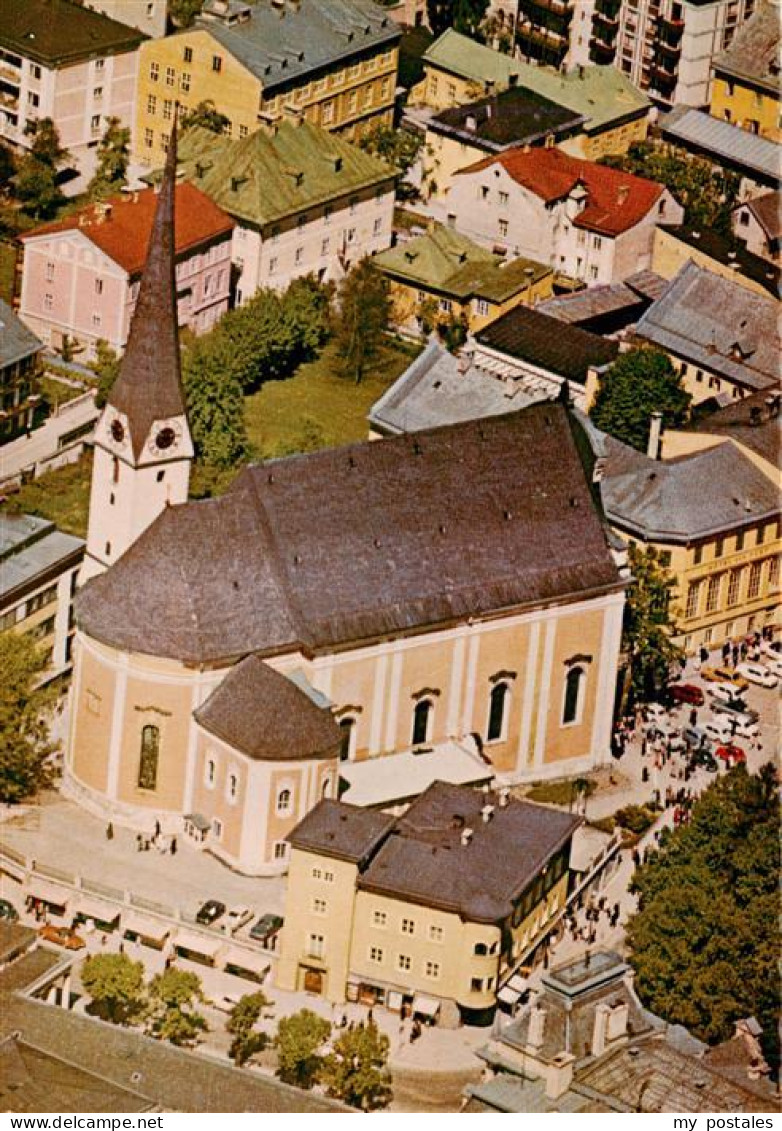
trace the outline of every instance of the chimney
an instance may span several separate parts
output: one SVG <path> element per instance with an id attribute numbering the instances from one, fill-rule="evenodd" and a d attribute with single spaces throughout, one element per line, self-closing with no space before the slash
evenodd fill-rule
<path id="1" fill-rule="evenodd" d="M 576 1058 L 571 1053 L 561 1052 L 555 1056 L 546 1069 L 545 1090 L 547 1098 L 555 1101 L 567 1092 L 572 1082 L 575 1062 Z"/>
<path id="2" fill-rule="evenodd" d="M 471 114 L 466 116 L 465 122 L 465 126 L 466 130 L 472 133 L 475 133 L 477 129 L 477 120 L 475 115 Z"/>
<path id="3" fill-rule="evenodd" d="M 619 1040 L 627 1034 L 629 1018 L 629 1004 L 621 1001 L 611 1007 L 610 1013 L 608 1018 L 606 1038 L 609 1043 Z"/>
<path id="4" fill-rule="evenodd" d="M 662 422 L 662 413 L 658 411 L 654 411 L 651 415 L 651 419 L 649 436 L 647 448 L 647 456 L 654 460 L 659 459 Z"/>
<path id="5" fill-rule="evenodd" d="M 498 799 L 499 808 L 507 808 L 509 801 L 509 797 L 510 791 L 508 787 L 503 787 L 499 790 Z"/>
<path id="6" fill-rule="evenodd" d="M 593 1032 L 591 1046 L 591 1055 L 598 1058 L 605 1051 L 607 1043 L 608 1025 L 608 1020 L 611 1008 L 607 1003 L 603 1002 L 596 1006 L 594 1016 Z"/>
<path id="7" fill-rule="evenodd" d="M 488 824 L 492 818 L 492 817 L 496 808 L 492 805 L 486 805 L 482 807 L 481 812 L 482 819 L 484 824 Z"/>
<path id="8" fill-rule="evenodd" d="M 470 828 L 464 828 L 461 833 L 461 845 L 465 846 L 469 845 L 473 837 L 473 830 Z"/>
<path id="9" fill-rule="evenodd" d="M 545 1033 L 546 1017 L 546 1011 L 544 1007 L 536 1004 L 532 1008 L 529 1015 L 529 1019 L 527 1039 L 527 1044 L 530 1050 L 535 1051 L 539 1051 L 542 1047 Z"/>
<path id="10" fill-rule="evenodd" d="M 628 198 L 630 190 L 628 185 L 620 185 L 618 191 L 618 198 L 617 202 L 619 206 L 625 204 Z"/>

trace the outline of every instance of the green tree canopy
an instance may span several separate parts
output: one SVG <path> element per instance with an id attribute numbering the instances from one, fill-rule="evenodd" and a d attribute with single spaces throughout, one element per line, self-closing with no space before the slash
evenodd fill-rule
<path id="1" fill-rule="evenodd" d="M 212 340 L 197 339 L 183 358 L 183 382 L 189 423 L 197 459 L 205 464 L 218 468 L 230 467 L 244 458 L 247 451 L 247 440 L 244 419 L 244 400 L 242 387 L 234 369 L 228 343 L 221 339 Z"/>
<path id="2" fill-rule="evenodd" d="M 96 403 L 99 408 L 104 407 L 119 371 L 120 359 L 115 350 L 103 339 L 98 339 L 96 346 L 96 357 L 89 367 L 95 374 L 98 380 L 96 398 Z"/>
<path id="3" fill-rule="evenodd" d="M 676 581 L 663 565 L 659 552 L 653 547 L 640 547 L 631 543 L 628 554 L 632 580 L 628 589 L 624 613 L 622 648 L 628 658 L 629 670 L 629 690 L 634 701 L 643 701 L 651 699 L 667 686 L 672 668 L 683 660 L 684 654 L 672 639 L 677 629 L 671 610 L 671 600 Z"/>
<path id="4" fill-rule="evenodd" d="M 360 382 L 367 364 L 377 353 L 383 332 L 387 329 L 391 310 L 387 280 L 377 271 L 370 258 L 363 258 L 342 280 L 338 292 L 337 304 L 338 310 L 334 334 L 337 347 L 344 358 L 347 369 L 353 376 L 356 383 Z"/>
<path id="5" fill-rule="evenodd" d="M 218 110 L 212 100 L 202 100 L 193 109 L 183 112 L 181 120 L 181 128 L 183 132 L 192 126 L 200 126 L 217 134 L 222 134 L 230 123 L 230 119 Z"/>
<path id="6" fill-rule="evenodd" d="M 233 1060 L 236 1067 L 241 1067 L 257 1052 L 263 1049 L 268 1042 L 267 1034 L 254 1031 L 254 1027 L 261 1016 L 263 1010 L 271 1004 L 262 991 L 251 994 L 244 995 L 234 1007 L 226 1023 L 226 1028 L 233 1038 L 229 1051 L 229 1057 Z"/>
<path id="7" fill-rule="evenodd" d="M 427 12 L 429 25 L 434 35 L 438 36 L 449 27 L 465 35 L 478 38 L 482 24 L 488 8 L 489 0 L 427 0 Z"/>
<path id="8" fill-rule="evenodd" d="M 778 957 L 780 801 L 776 769 L 770 763 L 753 776 L 741 765 L 713 783 L 696 804 L 689 823 L 668 834 L 659 851 L 633 875 L 633 889 L 639 894 L 639 910 L 629 922 L 627 933 L 631 962 L 636 972 L 635 986 L 644 1004 L 671 1023 L 684 1025 L 699 1038 L 711 1044 L 731 1038 L 735 1021 L 752 1015 L 763 1027 L 763 1050 L 771 1067 L 779 1063 L 778 1021 L 780 1005 Z"/>
<path id="9" fill-rule="evenodd" d="M 280 1019 L 274 1043 L 278 1057 L 278 1075 L 284 1082 L 306 1089 L 311 1088 L 319 1074 L 322 1064 L 322 1058 L 319 1051 L 330 1035 L 331 1027 L 330 1022 L 306 1008 L 297 1013 Z"/>
<path id="10" fill-rule="evenodd" d="M 334 1043 L 333 1049 L 325 1058 L 319 1078 L 330 1095 L 352 1106 L 365 1111 L 375 1110 L 388 1104 L 392 1096 L 390 1075 L 387 1068 L 390 1039 L 379 1031 L 376 1025 L 371 1022 L 353 1029 L 344 1031 Z"/>
<path id="11" fill-rule="evenodd" d="M 410 130 L 382 125 L 377 125 L 359 140 L 359 147 L 373 155 L 379 157 L 398 169 L 404 178 L 415 163 L 425 146 L 424 135 Z M 403 179 L 397 187 L 397 199 L 404 201 L 412 201 L 420 196 L 416 187 Z"/>
<path id="12" fill-rule="evenodd" d="M 692 397 L 685 389 L 667 354 L 657 349 L 644 347 L 632 349 L 620 355 L 611 368 L 600 377 L 597 393 L 589 414 L 596 426 L 619 440 L 642 451 L 647 450 L 652 414 L 655 410 L 661 412 L 663 428 L 675 428 L 687 422 Z"/>
<path id="13" fill-rule="evenodd" d="M 91 200 L 99 200 L 119 191 L 126 182 L 128 165 L 130 158 L 130 129 L 122 126 L 119 117 L 108 117 L 106 125 L 106 129 L 98 145 L 96 170 L 89 184 L 87 191 Z"/>
<path id="14" fill-rule="evenodd" d="M 52 688 L 36 686 L 37 679 L 47 665 L 47 658 L 29 634 L 6 631 L 0 634 L 0 803 L 17 803 L 35 795 L 38 789 L 50 783 L 51 774 L 46 761 L 54 748 L 50 742 L 47 716 L 54 699 Z"/>
<path id="15" fill-rule="evenodd" d="M 137 1018 L 143 1010 L 146 1002 L 143 963 L 133 961 L 124 954 L 100 953 L 86 959 L 81 973 L 82 983 L 92 999 L 92 1003 L 98 1016 L 113 1023 L 125 1025 Z"/>
<path id="16" fill-rule="evenodd" d="M 203 5 L 203 0 L 168 0 L 168 16 L 172 24 L 177 28 L 184 28 L 192 26 L 196 18 L 201 12 Z"/>
<path id="17" fill-rule="evenodd" d="M 204 1001 L 200 978 L 194 973 L 171 967 L 163 973 L 155 976 L 149 984 L 148 1032 L 153 1036 L 179 1046 L 191 1046 L 195 1044 L 199 1035 L 208 1028 L 206 1019 L 196 1011 L 195 1004 Z"/>
<path id="18" fill-rule="evenodd" d="M 53 215 L 65 199 L 57 180 L 58 171 L 69 155 L 61 146 L 58 132 L 51 118 L 43 118 L 24 131 L 33 138 L 30 150 L 18 163 L 14 179 L 15 193 L 26 213 L 36 219 L 45 219 Z"/>

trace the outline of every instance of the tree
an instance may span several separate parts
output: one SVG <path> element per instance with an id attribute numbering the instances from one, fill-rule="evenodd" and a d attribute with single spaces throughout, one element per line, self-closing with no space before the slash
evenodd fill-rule
<path id="1" fill-rule="evenodd" d="M 119 372 L 120 359 L 115 350 L 103 339 L 98 339 L 96 346 L 96 359 L 90 363 L 90 367 L 97 377 L 96 405 L 100 408 L 104 407 Z"/>
<path id="2" fill-rule="evenodd" d="M 51 118 L 44 118 L 36 123 L 31 123 L 24 132 L 33 138 L 30 150 L 19 162 L 14 181 L 16 195 L 22 204 L 23 210 L 37 219 L 49 218 L 65 200 L 57 180 L 58 169 L 69 155 L 60 144 L 58 132 Z"/>
<path id="3" fill-rule="evenodd" d="M 416 163 L 425 148 L 424 135 L 402 128 L 395 128 L 379 124 L 362 137 L 359 142 L 359 147 L 371 154 L 384 160 L 401 172 L 401 180 L 397 188 L 397 199 L 404 201 L 411 201 L 419 198 L 419 192 L 415 185 L 409 183 L 405 179 L 412 166 Z"/>
<path id="4" fill-rule="evenodd" d="M 434 35 L 438 36 L 449 27 L 465 35 L 477 38 L 489 4 L 489 0 L 427 0 L 427 12 L 429 25 Z"/>
<path id="5" fill-rule="evenodd" d="M 624 613 L 622 648 L 628 659 L 629 686 L 625 687 L 635 701 L 651 699 L 668 684 L 672 668 L 683 660 L 685 654 L 672 640 L 677 631 L 671 611 L 671 602 L 675 581 L 662 564 L 660 553 L 653 547 L 640 547 L 632 543 L 629 547 L 629 559 L 632 581 L 628 590 Z"/>
<path id="6" fill-rule="evenodd" d="M 194 126 L 199 126 L 217 134 L 221 134 L 225 132 L 226 127 L 230 125 L 230 119 L 218 110 L 212 100 L 203 100 L 193 109 L 182 113 L 181 126 L 182 132 Z"/>
<path id="7" fill-rule="evenodd" d="M 16 172 L 16 163 L 14 155 L 12 151 L 7 145 L 0 143 L 0 197 L 4 197 L 10 194 L 12 182 Z"/>
<path id="8" fill-rule="evenodd" d="M 596 426 L 625 443 L 645 452 L 648 444 L 652 413 L 658 411 L 662 413 L 664 427 L 673 428 L 683 425 L 688 419 L 691 401 L 691 396 L 684 388 L 680 377 L 666 354 L 658 349 L 644 347 L 633 349 L 619 356 L 611 368 L 600 377 L 597 393 L 589 414 Z"/>
<path id="9" fill-rule="evenodd" d="M 318 1052 L 331 1034 L 331 1023 L 310 1010 L 304 1009 L 280 1020 L 274 1043 L 278 1057 L 278 1075 L 283 1082 L 307 1089 L 311 1088 L 319 1073 L 322 1063 L 322 1057 Z"/>
<path id="10" fill-rule="evenodd" d="M 154 977 L 149 986 L 149 1000 L 148 1031 L 150 1035 L 178 1046 L 191 1046 L 195 1044 L 199 1034 L 208 1029 L 206 1019 L 195 1010 L 195 1003 L 205 1001 L 199 977 L 194 973 L 171 967 L 164 972 Z"/>
<path id="11" fill-rule="evenodd" d="M 779 1063 L 779 1040 L 776 1026 L 780 1005 L 777 937 L 780 804 L 776 771 L 770 763 L 752 776 L 740 765 L 712 785 L 694 806 L 689 823 L 668 834 L 660 850 L 635 872 L 632 886 L 639 896 L 639 909 L 629 922 L 627 932 L 631 962 L 636 972 L 635 986 L 644 1004 L 671 1023 L 684 1025 L 698 1037 L 711 1044 L 730 1038 L 735 1020 L 754 1015 L 763 1027 L 763 1050 L 770 1065 Z"/>
<path id="12" fill-rule="evenodd" d="M 283 297 L 283 310 L 285 321 L 295 327 L 297 342 L 297 364 L 303 361 L 311 360 L 327 341 L 331 330 L 331 304 L 334 292 L 334 284 L 321 284 L 313 274 L 292 280 Z"/>
<path id="13" fill-rule="evenodd" d="M 338 293 L 338 312 L 335 329 L 336 344 L 356 382 L 360 382 L 367 364 L 378 351 L 382 334 L 387 328 L 391 309 L 387 282 L 374 266 L 369 258 L 364 258 L 342 280 Z"/>
<path id="14" fill-rule="evenodd" d="M 354 1107 L 367 1111 L 386 1106 L 392 1097 L 390 1075 L 387 1068 L 389 1045 L 388 1037 L 380 1033 L 373 1021 L 342 1033 L 334 1043 L 333 1049 L 325 1058 L 319 1078 L 330 1095 Z"/>
<path id="15" fill-rule="evenodd" d="M 47 665 L 48 659 L 29 634 L 5 631 L 0 634 L 0 802 L 13 805 L 31 796 L 51 782 L 51 771 L 47 761 L 54 749 L 49 738 L 47 713 L 53 702 L 55 693 L 51 688 L 36 686 L 38 678 Z"/>
<path id="16" fill-rule="evenodd" d="M 229 1051 L 229 1057 L 233 1060 L 236 1067 L 241 1067 L 257 1052 L 265 1048 L 268 1041 L 267 1034 L 255 1032 L 254 1027 L 263 1012 L 270 1004 L 263 992 L 259 991 L 253 994 L 242 996 L 231 1012 L 226 1025 L 227 1031 L 234 1036 Z"/>
<path id="17" fill-rule="evenodd" d="M 198 339 L 183 358 L 183 382 L 189 422 L 197 460 L 218 468 L 229 467 L 242 460 L 247 452 L 247 441 L 244 420 L 244 402 L 242 386 L 236 374 L 228 345 L 224 340 Z"/>
<path id="18" fill-rule="evenodd" d="M 128 165 L 130 158 L 130 128 L 122 127 L 119 117 L 108 117 L 106 129 L 98 145 L 96 169 L 87 190 L 90 200 L 99 200 L 119 191 L 126 182 Z"/>
<path id="19" fill-rule="evenodd" d="M 616 168 L 654 180 L 666 186 L 685 212 L 685 223 L 703 230 L 715 230 L 731 236 L 731 212 L 738 199 L 740 176 L 713 166 L 711 162 L 703 158 L 691 155 L 660 142 L 644 141 L 631 146 L 627 155 L 606 157 L 604 163 Z"/>
<path id="20" fill-rule="evenodd" d="M 168 15 L 173 25 L 178 28 L 185 28 L 191 26 L 201 11 L 203 6 L 203 0 L 168 0 Z"/>
<path id="21" fill-rule="evenodd" d="M 133 962 L 127 955 L 102 953 L 87 958 L 82 969 L 81 979 L 85 989 L 90 994 L 95 1011 L 98 1016 L 115 1024 L 126 1025 L 140 1015 L 146 1003 L 143 962 Z"/>

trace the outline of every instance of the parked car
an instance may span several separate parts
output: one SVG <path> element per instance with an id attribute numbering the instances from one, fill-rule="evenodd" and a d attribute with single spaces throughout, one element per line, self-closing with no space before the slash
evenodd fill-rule
<path id="1" fill-rule="evenodd" d="M 732 736 L 732 728 L 728 719 L 724 716 L 717 716 L 704 722 L 704 729 L 708 737 L 716 743 L 720 744 L 729 743 Z"/>
<path id="2" fill-rule="evenodd" d="M 772 672 L 764 665 L 758 662 L 745 662 L 738 665 L 736 670 L 749 681 L 755 684 L 768 688 L 775 688 L 778 684 L 779 680 L 777 675 Z"/>
<path id="3" fill-rule="evenodd" d="M 726 762 L 726 764 L 731 765 L 746 763 L 746 755 L 743 749 L 731 743 L 727 743 L 718 747 L 716 751 L 716 756 Z"/>
<path id="4" fill-rule="evenodd" d="M 714 714 L 723 714 L 729 717 L 738 717 L 749 722 L 756 722 L 760 719 L 757 711 L 744 705 L 742 701 L 728 703 L 717 700 L 713 700 L 710 705 L 711 709 Z"/>
<path id="5" fill-rule="evenodd" d="M 685 742 L 693 751 L 703 748 L 710 749 L 710 739 L 703 727 L 694 726 L 683 728 L 682 735 Z"/>
<path id="6" fill-rule="evenodd" d="M 283 925 L 283 918 L 275 914 L 267 913 L 259 918 L 249 932 L 251 938 L 260 942 L 266 949 L 274 949 L 276 945 L 276 937 Z"/>
<path id="7" fill-rule="evenodd" d="M 674 684 L 669 687 L 668 694 L 673 703 L 685 703 L 700 707 L 705 701 L 703 690 L 695 685 L 684 683 L 682 684 Z"/>
<path id="8" fill-rule="evenodd" d="M 645 717 L 647 722 L 657 722 L 665 718 L 666 714 L 666 710 L 661 704 L 654 702 L 648 704 L 644 707 Z"/>
<path id="9" fill-rule="evenodd" d="M 0 920 L 3 920 L 7 922 L 16 922 L 19 918 L 19 914 L 14 906 L 7 899 L 0 899 Z"/>
<path id="10" fill-rule="evenodd" d="M 718 771 L 718 764 L 711 750 L 710 744 L 706 744 L 693 752 L 693 759 L 696 767 L 704 768 L 707 772 L 714 773 Z"/>
<path id="11" fill-rule="evenodd" d="M 713 700 L 732 705 L 737 709 L 742 711 L 746 709 L 746 703 L 737 693 L 737 689 L 729 684 L 719 683 L 708 688 L 708 694 Z"/>
<path id="12" fill-rule="evenodd" d="M 760 651 L 762 656 L 779 659 L 782 655 L 782 641 L 778 640 L 774 640 L 772 641 L 762 641 L 760 645 Z"/>
<path id="13" fill-rule="evenodd" d="M 757 739 L 760 735 L 760 729 L 757 721 L 742 715 L 738 715 L 731 718 L 731 723 L 734 735 L 751 740 Z"/>
<path id="14" fill-rule="evenodd" d="M 702 677 L 709 682 L 717 682 L 731 684 L 740 690 L 746 690 L 749 682 L 738 673 L 740 669 L 735 670 L 725 667 L 704 667 L 701 672 Z"/>
<path id="15" fill-rule="evenodd" d="M 764 667 L 773 674 L 782 679 L 782 659 L 778 655 L 769 653 L 762 656 L 761 658 Z"/>
<path id="16" fill-rule="evenodd" d="M 46 941 L 63 947 L 68 950 L 79 950 L 85 948 L 86 944 L 85 940 L 74 931 L 72 929 L 52 924 L 47 924 L 39 929 L 39 936 Z"/>
<path id="17" fill-rule="evenodd" d="M 245 906 L 239 906 L 230 909 L 225 916 L 220 924 L 220 929 L 226 932 L 232 934 L 236 932 L 253 918 L 253 913 L 251 909 Z"/>
<path id="18" fill-rule="evenodd" d="M 196 921 L 200 924 L 207 925 L 211 925 L 224 915 L 226 911 L 226 905 L 216 900 L 208 900 L 199 910 L 196 916 Z"/>

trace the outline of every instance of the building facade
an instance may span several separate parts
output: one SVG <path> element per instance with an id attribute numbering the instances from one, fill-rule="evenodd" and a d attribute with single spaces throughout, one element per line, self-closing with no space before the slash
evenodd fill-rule
<path id="1" fill-rule="evenodd" d="M 58 131 L 60 143 L 83 173 L 91 174 L 95 159 L 95 150 L 110 117 L 117 117 L 123 126 L 132 126 L 135 103 L 139 46 L 145 38 L 138 30 L 67 0 L 32 0 L 22 5 L 6 4 L 0 14 L 0 137 L 15 148 L 29 149 L 37 122 L 50 117 Z"/>
<path id="2" fill-rule="evenodd" d="M 780 240 L 782 236 L 782 193 L 774 192 L 755 198 L 735 208 L 732 219 L 732 228 L 734 236 L 742 242 L 750 253 L 766 259 L 778 266 L 782 258 L 780 254 Z"/>
<path id="3" fill-rule="evenodd" d="M 256 5 L 209 0 L 195 26 L 162 39 L 148 41 L 141 52 L 133 154 L 140 163 L 151 168 L 162 164 L 175 101 L 185 112 L 208 100 L 229 120 L 226 133 L 238 141 L 254 132 L 265 115 L 277 115 L 288 105 L 300 110 L 310 123 L 355 139 L 379 125 L 391 125 L 396 83 L 399 27 L 383 10 L 367 0 L 353 0 L 335 5 L 323 0 L 276 0 Z"/>
<path id="4" fill-rule="evenodd" d="M 166 34 L 167 18 L 167 0 L 91 0 L 86 6 L 107 16 L 137 29 L 150 37 L 161 37 Z"/>
<path id="5" fill-rule="evenodd" d="M 711 114 L 750 132 L 777 142 L 782 138 L 782 129 L 780 125 L 780 9 L 777 3 L 766 3 L 761 5 L 751 18 L 740 29 L 726 51 L 714 60 L 710 107 Z"/>
<path id="6" fill-rule="evenodd" d="M 494 1014 L 500 981 L 547 930 L 567 899 L 571 840 L 580 818 L 509 799 L 507 791 L 478 791 L 436 782 L 400 818 L 331 801 L 321 802 L 288 837 L 292 848 L 286 911 L 276 978 L 282 989 L 316 992 L 335 1004 L 354 999 L 370 1005 L 379 1004 L 453 1026 L 460 1023 L 489 1024 Z M 535 864 L 528 851 L 533 843 Z"/>
<path id="7" fill-rule="evenodd" d="M 13 311 L 4 301 L 0 300 L 0 445 L 7 443 L 32 429 L 35 410 L 40 401 L 37 383 L 40 353 L 44 345 L 20 320 Z"/>
<path id="8" fill-rule="evenodd" d="M 152 188 L 85 207 L 65 218 L 25 233 L 23 278 L 20 300 L 20 316 L 52 349 L 61 350 L 66 340 L 80 352 L 80 361 L 95 359 L 97 343 L 101 339 L 119 353 L 125 348 L 136 302 L 157 198 Z M 178 323 L 198 334 L 209 330 L 228 308 L 231 285 L 231 257 L 233 220 L 192 184 L 177 186 L 176 278 Z"/>
<path id="9" fill-rule="evenodd" d="M 396 170 L 381 160 L 298 116 L 283 116 L 239 142 L 197 127 L 184 134 L 180 148 L 180 167 L 187 179 L 235 220 L 232 257 L 236 276 L 235 303 L 239 306 L 263 286 L 283 291 L 295 278 L 314 273 L 320 280 L 339 280 L 356 261 L 390 247 L 392 233 Z"/>

